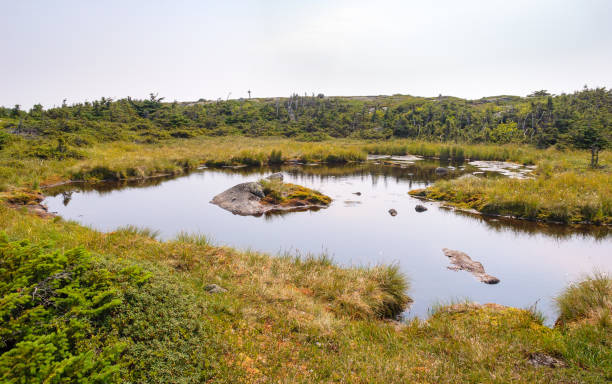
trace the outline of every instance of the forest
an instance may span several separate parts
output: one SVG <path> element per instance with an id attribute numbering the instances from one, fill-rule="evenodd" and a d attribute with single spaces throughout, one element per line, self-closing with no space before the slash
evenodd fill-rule
<path id="1" fill-rule="evenodd" d="M 186 102 L 167 102 L 155 93 L 142 100 L 128 98 L 117 100 L 103 97 L 99 100 L 68 105 L 65 100 L 61 106 L 46 109 L 38 103 L 27 111 L 16 105 L 12 108 L 0 107 L 0 147 L 13 140 L 27 139 L 27 156 L 46 158 L 79 157 L 78 148 L 99 142 L 126 141 L 137 143 L 155 143 L 174 138 L 188 138 L 201 135 L 214 136 L 241 135 L 251 137 L 273 136 L 290 138 L 300 141 L 321 141 L 333 138 L 347 138 L 377 140 L 405 138 L 434 142 L 507 144 L 528 144 L 540 148 L 554 147 L 558 149 L 573 148 L 591 150 L 591 165 L 597 165 L 598 152 L 610 145 L 612 113 L 612 91 L 604 88 L 585 88 L 570 94 L 552 95 L 543 89 L 526 96 L 499 96 L 470 100 L 440 95 L 432 98 L 399 95 L 385 96 L 329 97 L 322 94 L 302 95 L 295 94 L 286 98 L 247 99 Z M 49 145 L 49 139 L 56 140 L 56 145 Z"/>

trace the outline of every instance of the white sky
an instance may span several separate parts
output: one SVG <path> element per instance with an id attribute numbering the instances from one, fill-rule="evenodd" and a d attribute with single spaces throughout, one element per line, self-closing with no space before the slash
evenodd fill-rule
<path id="1" fill-rule="evenodd" d="M 27 108 L 38 102 L 46 106 L 59 105 L 65 97 L 69 103 L 108 97 L 146 97 L 149 92 L 157 92 L 168 100 L 225 99 L 230 91 L 231 98 L 246 97 L 250 88 L 253 97 L 286 96 L 293 92 L 338 95 L 406 94 L 432 96 L 440 94 L 471 98 L 501 94 L 524 95 L 538 89 L 547 89 L 553 93 L 572 92 L 584 85 L 612 87 L 612 0 L 589 0 L 377 1 L 270 0 L 248 1 L 166 1 L 0 0 L 0 105 L 11 106 L 18 103 Z"/>

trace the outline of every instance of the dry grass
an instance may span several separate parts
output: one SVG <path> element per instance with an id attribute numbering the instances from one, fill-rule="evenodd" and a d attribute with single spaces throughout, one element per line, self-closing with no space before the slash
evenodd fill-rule
<path id="1" fill-rule="evenodd" d="M 586 170 L 582 172 L 566 171 L 550 175 L 541 175 L 533 179 L 521 180 L 513 179 L 462 178 L 446 181 L 440 181 L 428 189 L 420 191 L 411 191 L 413 195 L 446 201 L 461 207 L 472 208 L 486 214 L 495 214 L 506 215 L 524 219 L 572 223 L 612 224 L 612 173 L 595 170 Z"/>
<path id="2" fill-rule="evenodd" d="M 64 249 L 81 245 L 121 269 L 133 262 L 154 275 L 151 281 L 177 296 L 188 298 L 193 317 L 214 341 L 215 348 L 192 356 L 186 350 L 183 359 L 172 360 L 172 347 L 188 336 L 180 323 L 172 322 L 172 310 L 164 308 L 170 297 L 154 297 L 141 309 L 150 318 L 158 313 L 169 319 L 161 330 L 148 329 L 144 321 L 138 345 L 147 345 L 148 336 L 163 332 L 165 342 L 163 350 L 152 344 L 146 349 L 130 349 L 130 354 L 139 367 L 147 367 L 153 356 L 167 358 L 167 365 L 152 367 L 148 382 L 189 381 L 187 377 L 194 378 L 194 361 L 223 362 L 212 366 L 225 368 L 207 371 L 208 382 L 295 382 L 300 383 L 323 382 L 384 383 L 520 382 L 541 383 L 565 381 L 597 383 L 609 380 L 610 356 L 609 337 L 598 328 L 565 334 L 563 329 L 550 329 L 539 324 L 528 311 L 510 308 L 476 307 L 463 310 L 439 310 L 426 321 L 414 320 L 406 323 L 390 322 L 380 319 L 394 315 L 408 302 L 406 278 L 399 273 L 397 267 L 351 268 L 345 269 L 334 266 L 327 257 L 273 257 L 255 252 L 242 252 L 229 248 L 212 246 L 200 236 L 185 235 L 169 242 L 160 242 L 137 230 L 123 230 L 104 234 L 61 219 L 41 219 L 0 205 L 0 228 L 13 239 L 26 239 Z M 568 367 L 555 369 L 533 367 L 527 361 L 529 354 L 535 352 L 547 353 L 567 361 Z M 227 293 L 210 295 L 203 288 L 212 282 L 228 289 Z"/>

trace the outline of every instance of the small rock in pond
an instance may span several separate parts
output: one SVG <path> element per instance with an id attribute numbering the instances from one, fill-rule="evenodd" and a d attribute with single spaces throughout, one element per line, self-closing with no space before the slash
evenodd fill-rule
<path id="1" fill-rule="evenodd" d="M 397 215 L 397 211 L 395 209 L 391 209 L 388 211 L 391 216 L 395 216 Z"/>
<path id="2" fill-rule="evenodd" d="M 437 167 L 435 170 L 436 173 L 439 174 L 444 174 L 448 173 L 449 170 L 447 168 L 441 167 Z"/>
<path id="3" fill-rule="evenodd" d="M 220 286 L 216 284 L 209 284 L 203 289 L 209 293 L 213 293 L 211 294 L 218 293 L 222 293 L 227 292 L 227 289 L 223 288 Z"/>
<path id="4" fill-rule="evenodd" d="M 500 282 L 499 279 L 486 273 L 484 268 L 481 263 L 473 260 L 466 254 L 463 252 L 442 248 L 445 256 L 449 257 L 452 266 L 447 267 L 448 269 L 457 271 L 462 270 L 468 271 L 482 282 L 488 284 L 496 284 Z"/>
<path id="5" fill-rule="evenodd" d="M 420 212 L 428 211 L 426 210 L 428 209 L 424 206 L 420 204 L 419 204 L 415 206 L 415 211 Z"/>
<path id="6" fill-rule="evenodd" d="M 551 368 L 564 367 L 567 365 L 561 360 L 543 353 L 532 353 L 529 357 L 528 362 L 532 365 L 536 367 L 546 366 Z"/>
<path id="7" fill-rule="evenodd" d="M 352 194 L 359 196 L 361 196 L 361 192 L 355 192 Z"/>
<path id="8" fill-rule="evenodd" d="M 284 176 L 283 173 L 279 172 L 275 173 L 274 173 L 266 177 L 266 179 L 271 180 L 277 180 L 282 181 L 284 180 Z"/>

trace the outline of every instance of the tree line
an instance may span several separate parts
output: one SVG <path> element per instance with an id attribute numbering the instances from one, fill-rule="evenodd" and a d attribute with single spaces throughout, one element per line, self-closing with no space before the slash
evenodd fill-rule
<path id="1" fill-rule="evenodd" d="M 12 108 L 0 107 L 0 125 L 5 133 L 35 140 L 60 137 L 69 145 L 81 146 L 103 141 L 125 140 L 147 143 L 152 143 L 171 138 L 187 138 L 197 135 L 210 135 L 283 136 L 312 142 L 332 138 L 384 139 L 397 138 L 408 138 L 432 141 L 462 143 L 522 143 L 544 148 L 552 146 L 589 149 L 592 153 L 592 162 L 596 164 L 599 151 L 610 145 L 612 114 L 612 91 L 605 88 L 588 88 L 569 94 L 552 95 L 542 89 L 525 97 L 511 96 L 500 96 L 471 100 L 445 96 L 429 98 L 400 95 L 361 97 L 326 97 L 322 94 L 302 95 L 295 94 L 282 98 L 248 99 L 187 102 L 164 102 L 164 98 L 152 93 L 145 99 L 128 98 L 117 100 L 109 98 L 69 105 L 64 101 L 61 106 L 45 109 L 39 103 L 27 111 L 16 105 Z"/>

